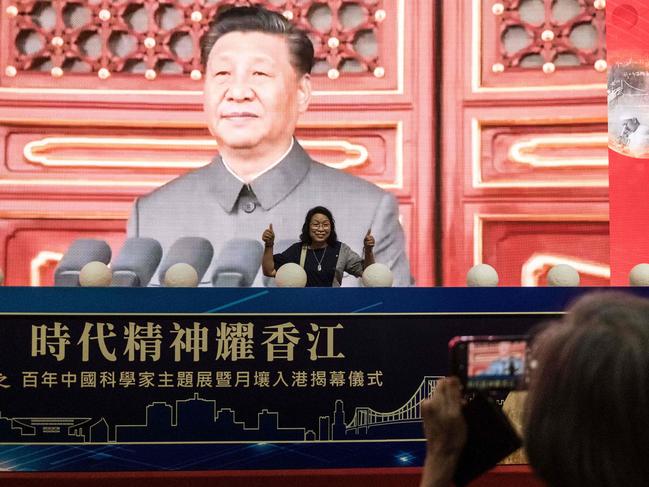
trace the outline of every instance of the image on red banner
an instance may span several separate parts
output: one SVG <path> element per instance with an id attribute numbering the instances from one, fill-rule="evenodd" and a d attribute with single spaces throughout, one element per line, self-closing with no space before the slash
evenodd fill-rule
<path id="1" fill-rule="evenodd" d="M 649 69 L 646 64 L 634 59 L 627 59 L 612 66 L 609 73 L 608 92 L 609 114 L 609 146 L 616 151 L 633 157 L 642 158 L 649 157 Z"/>
<path id="2" fill-rule="evenodd" d="M 483 378 L 510 378 L 513 376 L 523 376 L 525 368 L 526 343 L 522 341 L 501 341 L 497 342 L 475 342 L 469 343 L 468 350 L 468 379 Z"/>
<path id="3" fill-rule="evenodd" d="M 646 39 L 646 26 L 647 22 L 646 3 L 635 0 L 622 2 L 611 2 L 608 7 L 610 14 L 607 25 L 608 60 L 609 64 L 607 89 L 609 124 L 609 147 L 619 153 L 636 158 L 649 158 L 649 62 L 646 55 L 649 44 Z"/>

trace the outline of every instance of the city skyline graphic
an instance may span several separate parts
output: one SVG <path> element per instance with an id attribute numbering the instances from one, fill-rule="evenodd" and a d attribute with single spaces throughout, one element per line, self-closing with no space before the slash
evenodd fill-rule
<path id="1" fill-rule="evenodd" d="M 55 443 L 71 444 L 186 443 L 264 443 L 384 440 L 410 440 L 423 438 L 420 403 L 435 390 L 439 376 L 425 376 L 416 389 L 399 407 L 391 411 L 377 411 L 366 405 L 353 406 L 351 415 L 346 411 L 343 399 L 333 399 L 330 414 L 315 416 L 311 424 L 285 426 L 287 422 L 281 411 L 274 411 L 264 408 L 258 409 L 255 420 L 244 421 L 237 418 L 243 414 L 225 405 L 217 408 L 217 400 L 202 397 L 196 392 L 190 397 L 168 401 L 154 401 L 145 405 L 145 418 L 143 424 L 111 424 L 105 417 L 94 417 L 90 414 L 78 417 L 4 416 L 0 410 L 0 444 Z"/>

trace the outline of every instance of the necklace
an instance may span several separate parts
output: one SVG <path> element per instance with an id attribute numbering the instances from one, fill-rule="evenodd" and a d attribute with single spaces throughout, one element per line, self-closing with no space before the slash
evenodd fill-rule
<path id="1" fill-rule="evenodd" d="M 313 253 L 315 259 L 318 264 L 317 266 L 317 270 L 318 272 L 322 271 L 322 265 L 321 265 L 325 255 L 327 247 L 325 245 L 323 253 L 320 259 L 318 259 L 314 249 L 313 248 L 311 249 Z"/>

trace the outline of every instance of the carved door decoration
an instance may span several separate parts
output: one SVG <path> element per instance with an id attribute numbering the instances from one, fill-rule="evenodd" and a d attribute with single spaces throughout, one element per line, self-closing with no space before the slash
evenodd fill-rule
<path id="1" fill-rule="evenodd" d="M 456 88 L 443 91 L 442 100 L 442 221 L 443 284 L 464 286 L 466 273 L 474 264 L 487 263 L 499 270 L 501 285 L 545 285 L 545 275 L 552 265 L 568 262 L 580 272 L 583 284 L 607 284 L 609 278 L 608 257 L 607 146 L 605 12 L 605 0 L 450 0 L 444 3 L 444 44 L 463 46 L 459 51 L 443 51 L 443 86 Z"/>

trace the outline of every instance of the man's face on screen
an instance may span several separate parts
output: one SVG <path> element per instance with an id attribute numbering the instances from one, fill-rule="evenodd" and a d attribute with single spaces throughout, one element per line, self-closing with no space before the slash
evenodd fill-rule
<path id="1" fill-rule="evenodd" d="M 209 129 L 224 154 L 237 152 L 262 157 L 274 154 L 287 148 L 294 131 L 299 114 L 307 110 L 310 92 L 309 76 L 299 76 L 291 64 L 287 40 L 282 36 L 256 32 L 232 32 L 221 37 L 214 45 L 208 59 L 204 90 L 204 107 Z"/>

